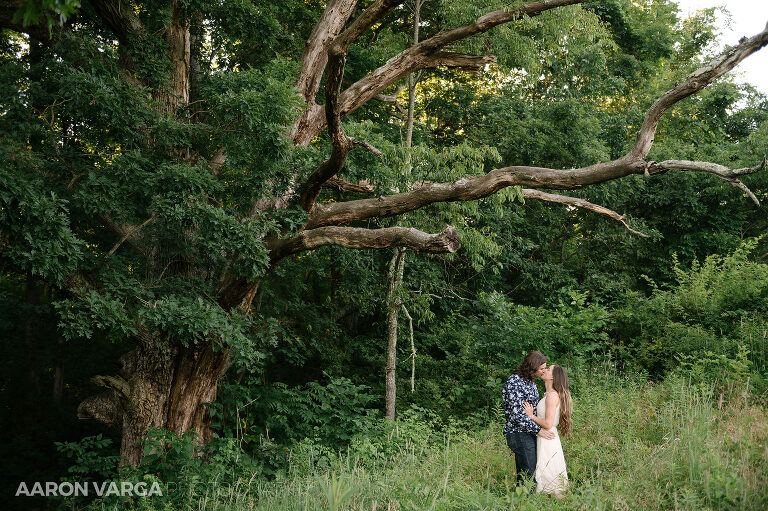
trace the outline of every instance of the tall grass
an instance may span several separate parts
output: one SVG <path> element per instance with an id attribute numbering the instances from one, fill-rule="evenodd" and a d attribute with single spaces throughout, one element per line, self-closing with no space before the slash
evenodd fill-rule
<path id="1" fill-rule="evenodd" d="M 514 460 L 501 435 L 501 410 L 481 428 L 459 423 L 442 424 L 417 412 L 394 423 L 383 423 L 380 430 L 361 434 L 341 453 L 306 440 L 288 451 L 288 469 L 271 480 L 254 479 L 225 487 L 209 485 L 210 490 L 187 501 L 188 509 L 325 510 L 534 510 L 545 509 L 624 510 L 679 509 L 683 510 L 768 509 L 768 420 L 765 407 L 756 402 L 744 384 L 719 390 L 715 385 L 693 384 L 681 378 L 671 378 L 660 384 L 651 384 L 638 377 L 623 377 L 611 369 L 595 370 L 571 368 L 574 397 L 574 432 L 563 440 L 571 485 L 563 501 L 515 487 Z"/>

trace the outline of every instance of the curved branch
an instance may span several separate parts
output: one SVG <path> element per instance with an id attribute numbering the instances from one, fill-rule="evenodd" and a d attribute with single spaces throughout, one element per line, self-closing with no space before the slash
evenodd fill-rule
<path id="1" fill-rule="evenodd" d="M 440 234 L 428 234 L 413 228 L 395 227 L 375 229 L 329 226 L 306 230 L 289 239 L 273 241 L 270 247 L 272 264 L 291 254 L 314 249 L 327 245 L 335 245 L 350 248 L 373 248 L 406 247 L 418 252 L 441 253 L 452 253 L 460 248 L 460 240 L 456 231 L 452 226 L 447 226 Z M 602 206 L 597 205 L 583 199 L 547 193 L 537 190 L 523 189 L 523 197 L 559 203 L 590 210 L 610 217 L 620 222 L 632 233 L 644 237 L 648 236 L 629 227 L 624 216 Z"/>
<path id="2" fill-rule="evenodd" d="M 396 107 L 402 111 L 406 111 L 398 102 L 397 98 L 401 91 L 407 86 L 403 84 L 398 86 L 393 94 L 389 95 L 382 94 L 378 94 L 373 98 L 382 102 L 391 103 L 395 104 Z"/>
<path id="3" fill-rule="evenodd" d="M 650 162 L 648 167 L 653 167 L 665 170 L 684 170 L 706 172 L 714 175 L 728 182 L 748 195 L 756 205 L 760 206 L 760 202 L 752 191 L 738 179 L 738 176 L 752 174 L 765 169 L 768 161 L 764 155 L 762 162 L 756 166 L 737 169 L 732 169 L 715 163 L 683 160 L 668 160 L 660 162 Z"/>
<path id="4" fill-rule="evenodd" d="M 609 217 L 621 222 L 628 231 L 636 235 L 647 238 L 650 236 L 631 228 L 626 221 L 626 215 L 621 215 L 614 211 L 605 207 L 590 202 L 580 198 L 566 196 L 548 193 L 532 189 L 523 189 L 523 197 L 528 198 L 563 204 L 570 206 L 589 210 Z"/>
<path id="5" fill-rule="evenodd" d="M 495 169 L 483 175 L 469 177 L 446 183 L 430 183 L 406 192 L 382 197 L 326 204 L 315 204 L 306 228 L 311 229 L 329 225 L 340 225 L 376 217 L 389 217 L 415 210 L 434 203 L 477 200 L 488 196 L 506 187 L 518 185 L 552 189 L 575 189 L 635 174 L 661 174 L 672 168 L 674 160 L 648 163 L 629 154 L 617 160 L 576 169 L 559 170 L 540 167 L 514 166 Z M 764 168 L 763 164 L 754 167 L 736 170 L 720 171 L 724 179 L 732 180 L 727 174 L 742 175 L 756 172 Z M 686 162 L 709 166 L 707 172 L 712 173 L 711 168 L 718 165 L 701 162 Z M 690 166 L 682 170 L 705 170 Z"/>
<path id="6" fill-rule="evenodd" d="M 316 203 L 311 211 L 307 229 L 331 225 L 340 225 L 375 217 L 388 217 L 415 210 L 433 203 L 475 200 L 486 197 L 508 186 L 518 185 L 554 189 L 572 189 L 636 173 L 642 173 L 646 167 L 644 161 L 635 161 L 625 157 L 615 161 L 578 169 L 560 170 L 538 167 L 514 166 L 492 170 L 485 175 L 466 177 L 452 182 L 442 183 L 430 183 L 406 192 L 374 198 L 326 204 Z"/>
<path id="7" fill-rule="evenodd" d="M 301 192 L 300 205 L 306 212 L 311 210 L 324 183 L 342 169 L 346 161 L 347 154 L 354 146 L 354 142 L 344 131 L 338 106 L 338 94 L 343 76 L 346 58 L 346 53 L 332 52 L 330 56 L 330 64 L 325 84 L 326 98 L 325 110 L 329 133 L 332 145 L 332 153 L 328 160 L 324 161 L 308 178 Z"/>
<path id="8" fill-rule="evenodd" d="M 357 0 L 330 0 L 308 39 L 301 59 L 302 67 L 297 80 L 296 85 L 307 105 L 315 105 L 315 99 L 323 73 L 327 63 L 327 49 L 341 31 L 352 12 Z"/>
<path id="9" fill-rule="evenodd" d="M 347 115 L 372 99 L 388 87 L 410 72 L 420 69 L 451 64 L 434 57 L 437 52 L 450 44 L 474 35 L 485 32 L 498 25 L 528 17 L 536 16 L 551 9 L 582 3 L 587 0 L 542 0 L 522 5 L 516 8 L 498 10 L 479 17 L 473 23 L 451 30 L 445 31 L 412 46 L 390 59 L 387 63 L 373 71 L 341 93 L 339 100 L 340 112 L 342 117 Z M 306 145 L 324 128 L 322 108 L 311 104 L 300 121 L 300 126 L 291 133 L 295 144 Z M 477 56 L 472 59 L 488 59 L 492 57 Z M 476 60 L 470 67 L 477 69 Z"/>
<path id="10" fill-rule="evenodd" d="M 375 229 L 348 227 L 325 227 L 303 231 L 291 238 L 273 242 L 270 248 L 273 263 L 291 254 L 308 250 L 312 250 L 325 245 L 334 245 L 357 249 L 372 248 L 406 247 L 418 252 L 439 253 L 452 253 L 460 248 L 460 240 L 455 228 L 447 225 L 443 232 L 436 234 L 429 234 L 414 228 L 394 227 Z"/>
<path id="11" fill-rule="evenodd" d="M 374 24 L 388 14 L 393 8 L 402 3 L 403 0 L 376 0 L 373 4 L 366 9 L 348 28 L 335 39 L 330 48 L 329 52 L 333 54 L 345 53 L 351 44 L 364 33 Z"/>
<path id="12" fill-rule="evenodd" d="M 719 164 L 708 162 L 681 160 L 667 160 L 660 162 L 650 162 L 649 165 L 666 170 L 687 170 L 704 172 L 713 174 L 724 179 L 734 179 L 744 175 L 753 174 L 765 169 L 768 162 L 765 155 L 760 164 L 752 167 L 747 167 L 736 169 L 731 169 Z"/>
<path id="13" fill-rule="evenodd" d="M 717 57 L 688 76 L 684 82 L 677 84 L 656 100 L 649 110 L 638 134 L 632 154 L 639 158 L 645 158 L 650 150 L 653 143 L 655 132 L 662 115 L 670 106 L 687 97 L 698 92 L 716 79 L 732 69 L 745 58 L 768 44 L 768 24 L 766 24 L 765 30 L 750 38 L 743 37 L 737 46 L 728 49 Z"/>
<path id="14" fill-rule="evenodd" d="M 356 19 L 349 28 L 333 40 L 328 50 L 329 68 L 327 73 L 325 89 L 326 94 L 325 115 L 333 148 L 331 156 L 309 177 L 301 193 L 300 204 L 303 209 L 310 211 L 324 183 L 342 169 L 349 151 L 357 145 L 362 145 L 381 157 L 381 153 L 369 144 L 353 140 L 344 133 L 338 101 L 340 89 L 345 67 L 346 55 L 349 45 L 368 29 L 374 23 L 385 15 L 401 2 L 397 0 L 377 0 Z"/>
<path id="15" fill-rule="evenodd" d="M 340 225 L 373 217 L 384 217 L 396 215 L 417 209 L 436 202 L 466 201 L 480 199 L 508 186 L 518 185 L 554 189 L 573 189 L 635 174 L 651 175 L 665 172 L 673 168 L 708 172 L 720 176 L 748 193 L 753 200 L 758 200 L 735 176 L 756 172 L 762 169 L 764 165 L 734 171 L 720 165 L 703 162 L 684 162 L 673 160 L 665 162 L 645 162 L 645 156 L 650 149 L 659 118 L 669 106 L 700 90 L 713 80 L 730 70 L 748 55 L 768 44 L 768 24 L 764 31 L 751 38 L 743 38 L 737 47 L 729 49 L 710 63 L 690 75 L 685 82 L 676 86 L 664 94 L 652 105 L 638 134 L 636 143 L 629 153 L 619 159 L 576 169 L 557 170 L 543 167 L 513 166 L 493 170 L 484 175 L 463 178 L 449 183 L 431 183 L 408 192 L 383 197 L 323 205 L 316 203 L 310 212 L 309 229 L 330 225 Z"/>
<path id="16" fill-rule="evenodd" d="M 352 183 L 344 180 L 338 177 L 332 177 L 323 184 L 323 187 L 333 188 L 342 191 L 373 194 L 375 190 L 373 186 L 366 180 L 361 181 L 358 183 Z"/>
<path id="17" fill-rule="evenodd" d="M 119 376 L 98 375 L 91 378 L 92 382 L 99 386 L 114 390 L 119 395 L 126 398 L 130 398 L 131 392 L 129 383 Z"/>
<path id="18" fill-rule="evenodd" d="M 317 111 L 322 113 L 322 108 L 316 104 L 315 99 L 329 57 L 345 55 L 349 45 L 376 22 L 401 2 L 390 0 L 378 0 L 364 11 L 344 32 L 340 34 L 358 1 L 342 0 L 330 0 L 321 18 L 315 26 L 302 55 L 302 67 L 296 84 L 307 106 L 302 115 L 292 127 L 290 137 L 295 140 L 303 134 L 313 130 L 316 135 L 322 128 L 314 130 L 310 122 L 316 121 L 309 118 L 309 113 Z M 305 145 L 315 136 L 307 138 Z"/>

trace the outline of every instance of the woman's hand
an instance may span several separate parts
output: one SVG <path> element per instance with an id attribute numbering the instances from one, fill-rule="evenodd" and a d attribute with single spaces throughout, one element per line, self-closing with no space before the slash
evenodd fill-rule
<path id="1" fill-rule="evenodd" d="M 523 407 L 525 412 L 528 416 L 529 418 L 533 418 L 535 415 L 532 405 L 526 401 L 523 402 Z"/>

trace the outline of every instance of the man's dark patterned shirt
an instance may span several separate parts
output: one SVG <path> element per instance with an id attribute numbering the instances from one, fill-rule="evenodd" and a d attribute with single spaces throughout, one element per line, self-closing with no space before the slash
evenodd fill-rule
<path id="1" fill-rule="evenodd" d="M 522 404 L 524 401 L 528 401 L 533 407 L 535 411 L 539 400 L 539 393 L 535 383 L 522 379 L 518 374 L 513 374 L 506 382 L 503 388 L 502 395 L 504 404 L 506 419 L 506 424 L 504 428 L 504 435 L 514 432 L 524 432 L 533 434 L 537 434 L 541 428 L 532 420 L 526 414 Z"/>

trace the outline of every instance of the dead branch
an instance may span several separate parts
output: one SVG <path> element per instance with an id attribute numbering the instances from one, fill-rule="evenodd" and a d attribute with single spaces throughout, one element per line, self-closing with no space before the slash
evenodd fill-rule
<path id="1" fill-rule="evenodd" d="M 374 193 L 375 191 L 374 187 L 366 180 L 361 181 L 358 183 L 352 183 L 344 180 L 338 177 L 333 177 L 324 183 L 323 187 L 333 188 L 342 191 L 361 193 Z"/>
<path id="2" fill-rule="evenodd" d="M 440 253 L 452 253 L 460 248 L 460 241 L 456 231 L 452 226 L 448 226 L 439 234 L 429 234 L 414 228 L 398 227 L 393 227 L 374 229 L 332 226 L 302 231 L 291 238 L 274 241 L 270 245 L 271 257 L 274 262 L 294 253 L 318 248 L 322 246 L 333 245 L 359 249 L 370 248 L 407 247 L 417 252 Z"/>
<path id="3" fill-rule="evenodd" d="M 364 142 L 355 141 L 345 134 L 341 120 L 341 113 L 338 102 L 340 89 L 344 72 L 347 51 L 350 45 L 363 33 L 401 2 L 394 0 L 378 0 L 369 7 L 345 30 L 333 40 L 328 50 L 328 66 L 325 89 L 326 95 L 326 103 L 324 107 L 326 121 L 333 148 L 331 156 L 309 177 L 302 190 L 300 200 L 301 207 L 307 211 L 311 210 L 323 184 L 341 170 L 351 149 L 357 145 L 362 145 L 381 158 L 381 152 Z"/>
<path id="4" fill-rule="evenodd" d="M 689 75 L 685 81 L 677 84 L 654 102 L 645 118 L 637 137 L 632 153 L 637 158 L 645 158 L 650 150 L 658 123 L 666 109 L 683 99 L 698 92 L 724 74 L 732 69 L 745 58 L 768 44 L 768 23 L 765 29 L 753 37 L 741 39 L 738 45 L 729 48 L 711 61 Z"/>
<path id="5" fill-rule="evenodd" d="M 302 67 L 296 82 L 296 87 L 301 93 L 307 105 L 315 105 L 315 99 L 323 73 L 327 63 L 327 50 L 331 43 L 342 30 L 353 10 L 357 0 L 330 0 L 308 39 L 301 59 Z"/>
<path id="6" fill-rule="evenodd" d="M 112 247 L 108 253 L 108 255 L 112 255 L 125 241 L 132 238 L 142 230 L 145 227 L 154 220 L 154 215 L 151 215 L 148 219 L 138 226 L 124 226 L 120 229 L 126 232 L 119 241 Z"/>
<path id="7" fill-rule="evenodd" d="M 631 228 L 626 221 L 626 215 L 621 215 L 614 211 L 605 207 L 590 202 L 580 198 L 548 193 L 532 189 L 523 189 L 523 194 L 524 198 L 528 198 L 563 204 L 570 206 L 589 210 L 609 217 L 621 222 L 628 231 L 636 235 L 647 238 L 650 236 Z"/>
<path id="8" fill-rule="evenodd" d="M 373 71 L 341 93 L 339 100 L 340 113 L 342 117 L 348 115 L 409 73 L 421 69 L 438 66 L 451 66 L 451 59 L 443 59 L 434 56 L 441 50 L 450 44 L 474 35 L 485 32 L 498 25 L 528 17 L 536 16 L 551 9 L 582 3 L 587 0 L 543 0 L 522 5 L 516 8 L 497 10 L 477 18 L 473 23 L 440 33 L 419 43 L 413 45 L 391 59 L 387 63 Z M 307 145 L 324 127 L 322 108 L 315 105 L 308 105 L 307 109 L 292 133 L 292 138 L 297 145 Z M 479 68 L 479 59 L 492 59 L 492 57 L 478 56 L 462 61 L 474 70 Z M 347 44 L 351 43 L 350 37 L 356 33 L 350 30 L 349 37 L 343 40 Z"/>
<path id="9" fill-rule="evenodd" d="M 666 170 L 698 171 L 712 174 L 728 182 L 745 193 L 759 206 L 760 202 L 752 191 L 738 179 L 738 176 L 752 174 L 765 169 L 767 161 L 765 156 L 759 165 L 751 167 L 736 169 L 732 169 L 715 163 L 683 160 L 668 160 L 660 162 L 649 162 L 650 167 Z"/>
<path id="10" fill-rule="evenodd" d="M 456 68 L 468 71 L 483 71 L 488 64 L 498 61 L 496 55 L 468 55 L 449 52 L 438 52 L 427 57 L 424 63 L 426 67 L 438 67 L 442 66 L 447 67 Z"/>
<path id="11" fill-rule="evenodd" d="M 307 225 L 308 229 L 331 225 L 341 225 L 374 217 L 388 217 L 414 210 L 436 202 L 468 201 L 483 198 L 505 187 L 516 185 L 537 188 L 560 189 L 575 189 L 635 174 L 644 174 L 648 176 L 665 172 L 671 168 L 709 172 L 724 178 L 742 189 L 747 188 L 740 182 L 734 182 L 735 177 L 759 171 L 763 165 L 733 171 L 719 165 L 702 162 L 690 162 L 686 164 L 646 162 L 645 157 L 650 149 L 660 116 L 670 106 L 702 88 L 731 69 L 747 56 L 768 44 L 768 25 L 764 31 L 751 38 L 743 38 L 738 46 L 729 49 L 712 61 L 687 77 L 686 81 L 675 86 L 652 105 L 638 134 L 636 143 L 630 152 L 618 159 L 575 169 L 560 170 L 542 167 L 522 166 L 511 166 L 493 170 L 484 175 L 467 177 L 449 183 L 430 183 L 407 192 L 375 198 L 328 204 L 316 204 L 310 212 L 310 219 Z"/>

